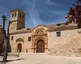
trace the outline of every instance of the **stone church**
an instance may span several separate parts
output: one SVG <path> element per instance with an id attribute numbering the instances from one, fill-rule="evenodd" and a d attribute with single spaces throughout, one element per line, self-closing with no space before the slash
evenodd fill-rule
<path id="1" fill-rule="evenodd" d="M 64 23 L 55 24 L 43 25 L 39 25 L 35 27 L 29 28 L 25 28 L 25 13 L 19 9 L 14 9 L 16 10 L 12 10 L 10 16 L 10 20 L 8 28 L 10 41 L 11 48 L 11 52 L 19 52 L 23 53 L 21 52 L 28 53 L 46 53 L 52 55 L 68 56 L 81 56 L 81 29 L 79 29 L 77 28 L 77 24 L 73 23 L 68 24 Z"/>

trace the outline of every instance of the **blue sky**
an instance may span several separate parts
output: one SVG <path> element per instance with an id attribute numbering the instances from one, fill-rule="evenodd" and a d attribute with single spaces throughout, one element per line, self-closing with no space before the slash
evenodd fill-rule
<path id="1" fill-rule="evenodd" d="M 26 13 L 25 26 L 26 27 L 33 27 L 38 25 L 39 24 L 46 24 L 44 25 L 50 24 L 54 24 L 59 23 L 66 22 L 66 18 L 65 20 L 64 16 L 67 15 L 69 8 L 73 5 L 70 5 L 76 2 L 76 0 L 0 0 L 0 17 L 4 14 L 5 15 L 7 16 L 6 27 L 7 27 L 9 20 L 10 15 L 10 11 L 14 9 L 19 8 L 25 12 Z M 0 24 L 2 24 L 2 19 L 0 18 Z"/>

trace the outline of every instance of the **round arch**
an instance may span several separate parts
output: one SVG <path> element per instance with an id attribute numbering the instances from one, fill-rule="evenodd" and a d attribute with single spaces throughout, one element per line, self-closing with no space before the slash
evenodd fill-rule
<path id="1" fill-rule="evenodd" d="M 42 37 L 38 37 L 40 38 L 35 39 L 34 44 L 35 46 L 39 40 L 43 40 L 45 44 L 45 39 Z"/>
<path id="2" fill-rule="evenodd" d="M 22 52 L 22 44 L 20 43 L 18 43 L 17 48 L 17 52 Z"/>
<path id="3" fill-rule="evenodd" d="M 42 34 L 46 31 L 43 29 L 37 29 L 35 32 L 35 34 Z"/>
<path id="4" fill-rule="evenodd" d="M 21 38 L 19 38 L 15 41 L 17 42 L 21 42 L 19 41 L 23 42 L 25 41 Z"/>

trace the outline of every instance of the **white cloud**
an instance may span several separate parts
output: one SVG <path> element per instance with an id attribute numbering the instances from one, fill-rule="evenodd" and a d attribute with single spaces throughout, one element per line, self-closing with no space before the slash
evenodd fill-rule
<path id="1" fill-rule="evenodd" d="M 28 10 L 30 16 L 30 20 L 31 19 L 34 26 L 35 26 L 42 23 L 41 18 L 40 20 L 39 12 L 37 10 L 36 6 L 36 2 L 37 1 L 33 0 L 32 4 L 30 8 Z M 29 3 L 29 5 L 30 5 L 30 4 Z"/>
<path id="2" fill-rule="evenodd" d="M 54 2 L 53 2 L 50 0 L 45 0 L 45 3 L 48 5 L 56 5 L 56 6 L 61 4 Z"/>
<path id="3" fill-rule="evenodd" d="M 56 10 L 52 9 L 53 6 L 58 6 L 59 8 L 60 4 L 58 2 L 55 2 L 51 0 L 22 0 L 23 1 L 22 4 L 26 7 L 26 10 L 29 15 L 29 17 L 27 18 L 28 19 L 28 22 L 27 23 L 29 23 L 29 24 L 27 24 L 27 27 L 28 25 L 30 26 L 31 25 L 31 26 L 37 26 L 38 24 L 44 24 L 44 23 L 48 23 L 48 22 L 50 23 L 54 21 L 54 22 L 58 22 L 58 21 L 60 22 L 60 21 L 64 21 L 65 19 L 63 17 L 60 16 L 63 16 L 65 12 L 65 11 L 61 11 L 61 10 L 57 11 Z M 40 18 L 40 11 L 42 14 L 41 15 L 43 14 L 48 17 L 47 18 L 45 22 L 45 19 L 44 18 Z M 57 16 L 62 18 L 57 19 L 55 18 L 55 21 L 54 18 L 52 17 Z M 51 9 L 50 6 L 52 6 Z M 50 20 L 47 20 L 47 19 L 50 19 Z M 29 24 L 31 24 L 29 25 Z M 43 6 L 44 6 L 44 7 Z M 56 7 L 55 7 L 56 8 Z"/>

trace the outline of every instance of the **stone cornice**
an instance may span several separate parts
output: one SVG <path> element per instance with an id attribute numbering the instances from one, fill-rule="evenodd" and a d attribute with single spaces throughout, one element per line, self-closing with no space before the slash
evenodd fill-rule
<path id="1" fill-rule="evenodd" d="M 22 31 L 18 32 L 8 33 L 11 35 L 18 34 L 27 33 L 31 33 L 31 31 Z"/>

